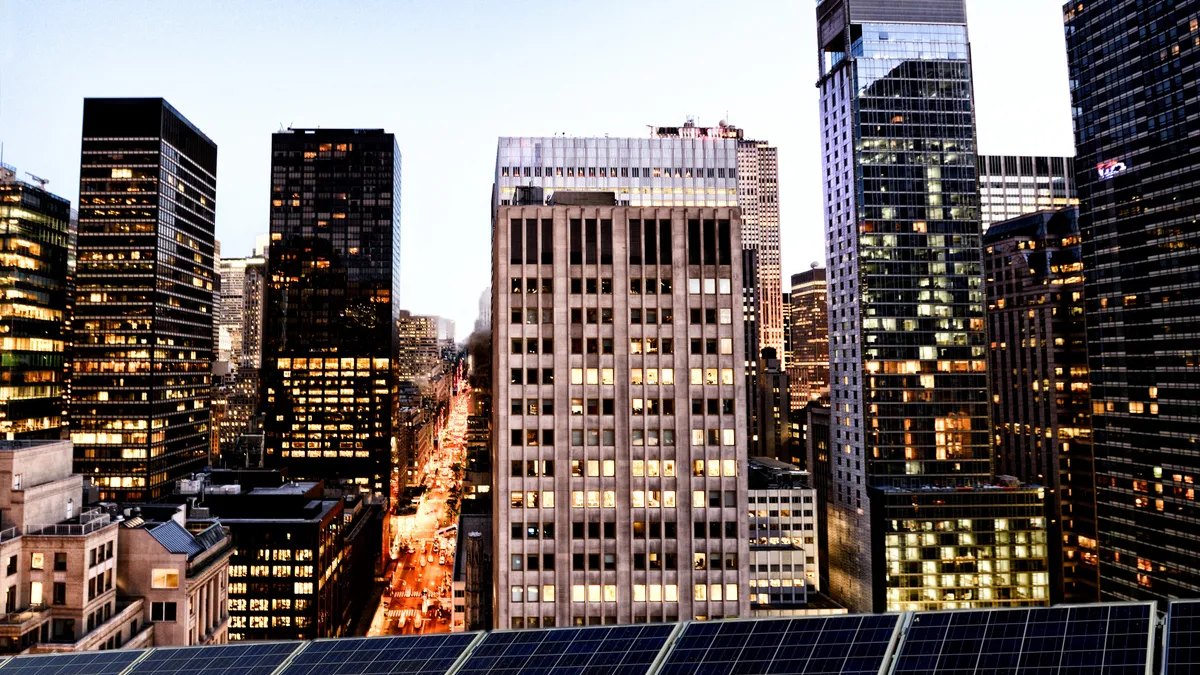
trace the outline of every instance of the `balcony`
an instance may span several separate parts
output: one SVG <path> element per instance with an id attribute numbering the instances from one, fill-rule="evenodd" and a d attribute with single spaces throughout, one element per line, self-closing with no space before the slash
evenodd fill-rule
<path id="1" fill-rule="evenodd" d="M 49 620 L 51 609 L 44 604 L 37 604 L 18 611 L 9 612 L 0 616 L 0 637 L 17 638 Z"/>

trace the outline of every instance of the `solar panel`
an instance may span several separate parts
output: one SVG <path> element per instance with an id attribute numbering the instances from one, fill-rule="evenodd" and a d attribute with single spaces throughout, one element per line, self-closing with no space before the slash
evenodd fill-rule
<path id="1" fill-rule="evenodd" d="M 674 624 L 646 624 L 642 625 L 492 632 L 474 649 L 456 675 L 486 674 L 493 675 L 645 675 L 665 645 L 674 628 Z"/>
<path id="2" fill-rule="evenodd" d="M 24 656 L 17 656 L 0 666 L 0 670 L 6 675 L 117 675 L 143 654 L 144 650 L 113 650 L 67 654 Z"/>
<path id="3" fill-rule="evenodd" d="M 1174 601 L 1169 604 L 1165 645 L 1164 675 L 1181 675 L 1200 672 L 1200 601 Z"/>
<path id="4" fill-rule="evenodd" d="M 294 657 L 280 675 L 385 675 L 392 673 L 441 675 L 446 672 L 476 638 L 477 633 L 444 633 L 440 634 L 372 638 L 347 638 L 332 640 L 319 640 L 311 643 Z"/>
<path id="5" fill-rule="evenodd" d="M 668 656 L 661 671 L 662 675 L 717 675 L 739 673 L 869 674 L 881 673 L 899 620 L 899 615 L 840 615 L 836 616 L 787 619 L 745 620 L 690 623 Z"/>
<path id="6" fill-rule="evenodd" d="M 894 673 L 997 673 L 1030 672 L 1053 674 L 1102 672 L 1107 675 L 1144 674 L 1149 661 L 1153 615 L 1152 604 L 1104 604 L 1027 609 L 920 612 L 914 615 L 901 648 Z"/>
<path id="7" fill-rule="evenodd" d="M 160 674 L 165 675 L 215 674 L 232 675 L 269 675 L 301 646 L 301 642 L 251 643 L 178 648 L 160 648 L 152 650 L 149 655 L 134 666 L 130 673 L 138 675 Z"/>

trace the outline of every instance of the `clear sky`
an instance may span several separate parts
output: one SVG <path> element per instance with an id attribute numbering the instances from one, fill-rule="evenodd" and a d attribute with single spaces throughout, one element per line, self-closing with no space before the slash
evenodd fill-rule
<path id="1" fill-rule="evenodd" d="M 687 114 L 708 125 L 724 118 L 779 147 L 784 277 L 823 260 L 813 0 L 542 2 L 350 0 L 320 2 L 139 0 L 73 2 L 0 0 L 0 130 L 5 162 L 50 180 L 48 190 L 77 201 L 82 98 L 92 96 L 163 96 L 219 145 L 217 233 L 225 257 L 250 254 L 255 234 L 268 231 L 270 134 L 282 126 L 384 128 L 396 134 L 403 157 L 402 202 L 402 307 L 456 319 L 461 340 L 475 318 L 480 294 L 489 281 L 489 202 L 498 135 L 645 136 L 647 125 L 681 123 Z M 1060 2 L 1056 0 L 967 0 L 973 49 L 980 151 L 991 154 L 1073 154 Z"/>

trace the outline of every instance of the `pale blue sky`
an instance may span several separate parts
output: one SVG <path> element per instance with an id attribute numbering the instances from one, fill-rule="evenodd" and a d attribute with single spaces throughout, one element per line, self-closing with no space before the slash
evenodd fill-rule
<path id="1" fill-rule="evenodd" d="M 707 124 L 725 118 L 779 147 L 784 277 L 823 259 L 813 0 L 538 2 L 401 1 L 239 2 L 0 0 L 0 140 L 5 142 L 4 161 L 50 180 L 49 190 L 76 201 L 82 101 L 86 96 L 163 96 L 219 145 L 217 233 L 226 257 L 250 253 L 254 235 L 268 231 L 270 134 L 281 126 L 382 127 L 396 134 L 402 153 L 402 307 L 454 318 L 461 338 L 474 320 L 480 293 L 489 280 L 489 202 L 497 136 L 505 135 L 644 136 L 649 124 L 679 123 L 688 114 Z M 1060 3 L 1054 0 L 967 0 L 973 49 L 980 150 L 986 154 L 1073 154 Z"/>

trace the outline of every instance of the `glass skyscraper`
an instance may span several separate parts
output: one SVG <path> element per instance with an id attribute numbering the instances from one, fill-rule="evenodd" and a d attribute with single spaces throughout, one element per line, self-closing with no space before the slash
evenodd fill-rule
<path id="1" fill-rule="evenodd" d="M 271 214 L 262 370 L 265 398 L 266 465 L 289 467 L 290 478 L 321 480 L 380 495 L 386 494 L 390 466 L 399 286 L 401 157 L 393 135 L 378 129 L 290 129 L 273 135 Z"/>
<path id="2" fill-rule="evenodd" d="M 16 179 L 16 169 L 0 164 L 0 286 L 5 291 L 0 309 L 0 439 L 58 439 L 65 425 L 63 412 L 65 336 L 64 331 L 67 310 L 68 238 L 70 203 L 38 186 Z"/>
<path id="3" fill-rule="evenodd" d="M 74 343 L 70 433 L 75 445 L 75 470 L 99 485 L 101 499 L 122 500 L 154 499 L 169 493 L 175 480 L 207 467 L 210 438 L 209 407 L 213 346 L 216 145 L 163 99 L 84 99 L 76 282 L 72 328 Z"/>
<path id="4" fill-rule="evenodd" d="M 830 591 L 854 611 L 917 609 L 1045 603 L 1045 533 L 1028 505 L 1039 502 L 1036 488 L 1011 488 L 1013 497 L 998 500 L 986 486 L 993 482 L 990 455 L 981 249 L 970 53 L 963 0 L 916 0 L 900 3 L 871 0 L 826 0 L 818 4 L 821 126 L 823 137 L 831 377 Z M 1024 541 L 1026 546 L 1009 551 L 1010 540 Z M 1012 556 L 1030 559 L 1014 566 Z"/>
<path id="5" fill-rule="evenodd" d="M 1099 0 L 1063 6 L 1071 85 L 1085 282 L 1087 335 L 1096 472 L 1101 594 L 1104 599 L 1158 599 L 1200 596 L 1200 509 L 1195 498 L 1200 478 L 1200 353 L 1196 338 L 1200 325 L 1200 249 L 1197 244 L 1200 203 L 1200 159 L 1198 155 L 1200 91 L 1195 73 L 1200 57 L 1200 0 L 1149 3 L 1138 0 Z"/>

